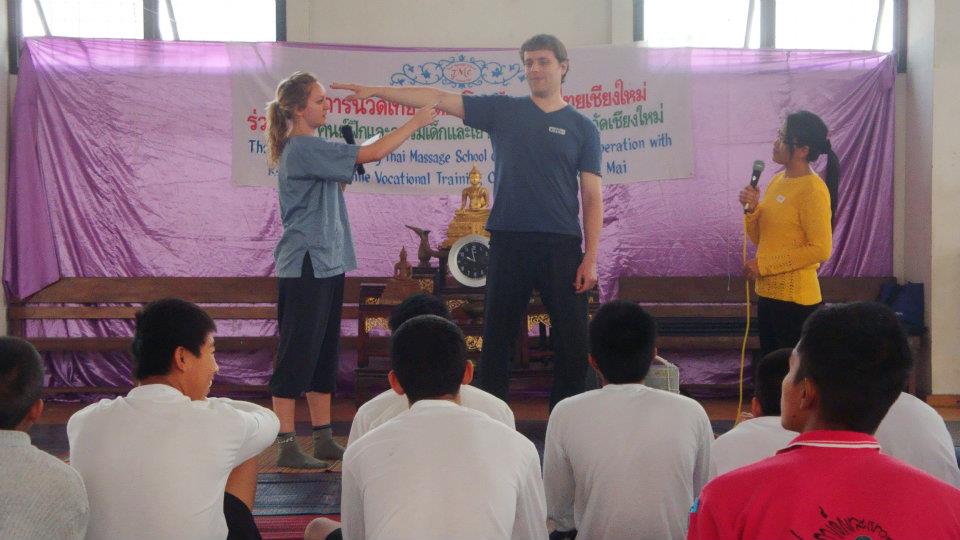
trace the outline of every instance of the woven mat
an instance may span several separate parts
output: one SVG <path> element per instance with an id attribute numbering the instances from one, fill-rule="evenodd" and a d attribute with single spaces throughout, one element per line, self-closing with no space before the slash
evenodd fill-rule
<path id="1" fill-rule="evenodd" d="M 340 514 L 341 474 L 332 472 L 321 473 L 313 472 L 300 474 L 272 473 L 261 474 L 258 478 L 256 497 L 253 512 L 255 516 L 268 516 L 317 514 L 322 515 Z"/>
<path id="2" fill-rule="evenodd" d="M 302 540 L 304 531 L 309 522 L 319 516 L 315 515 L 297 515 L 293 516 L 256 516 L 255 521 L 259 530 L 263 540 Z M 328 517 L 339 521 L 339 516 L 335 515 L 323 516 Z"/>

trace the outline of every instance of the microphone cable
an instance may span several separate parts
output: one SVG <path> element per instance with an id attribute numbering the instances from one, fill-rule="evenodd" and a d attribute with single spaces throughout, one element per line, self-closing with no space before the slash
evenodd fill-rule
<path id="1" fill-rule="evenodd" d="M 751 317 L 750 296 L 751 298 L 750 279 L 748 275 L 745 279 L 746 311 L 746 324 L 741 349 L 741 358 L 738 389 L 738 406 L 734 426 L 738 423 L 742 412 L 743 402 L 744 374 L 745 368 L 746 348 L 749 336 Z M 750 186 L 756 188 L 758 184 L 761 174 L 765 168 L 765 162 L 762 160 L 757 160 L 753 163 Z M 747 205 L 744 205 L 744 219 L 743 224 L 744 230 L 742 250 L 742 266 L 747 262 L 747 245 L 748 235 L 746 219 L 747 211 Z M 753 207 L 752 212 L 758 209 Z M 759 199 L 757 204 L 759 207 Z"/>
<path id="2" fill-rule="evenodd" d="M 736 415 L 734 421 L 735 427 L 738 423 L 742 412 L 744 392 L 744 380 L 746 349 L 749 337 L 751 318 L 751 295 L 750 278 L 745 276 L 746 314 L 746 322 L 744 334 L 741 346 L 741 352 L 738 391 L 738 403 Z M 744 219 L 743 224 L 742 264 L 745 265 L 747 258 L 747 241 L 748 237 L 746 219 Z"/>

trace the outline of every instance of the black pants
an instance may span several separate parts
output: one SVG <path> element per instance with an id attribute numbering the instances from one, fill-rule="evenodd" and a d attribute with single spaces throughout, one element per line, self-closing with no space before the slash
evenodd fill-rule
<path id="1" fill-rule="evenodd" d="M 227 540 L 261 540 L 261 536 L 254 520 L 251 510 L 237 497 L 229 493 L 225 493 L 224 502 L 224 514 L 228 529 L 228 535 Z"/>
<path id="2" fill-rule="evenodd" d="M 305 392 L 333 393 L 335 386 L 339 355 L 339 347 L 344 281 L 344 274 L 325 278 L 314 278 L 311 260 L 308 254 L 304 257 L 300 278 L 278 278 L 278 321 L 280 338 L 274 372 L 270 381 L 271 394 L 276 397 L 296 398 Z"/>
<path id="3" fill-rule="evenodd" d="M 554 380 L 550 400 L 551 409 L 559 400 L 583 392 L 587 365 L 588 343 L 588 295 L 575 293 L 574 280 L 583 256 L 579 238 L 565 235 L 538 233 L 516 233 L 494 232 L 490 242 L 490 259 L 486 288 L 483 345 L 477 386 L 503 399 L 507 398 L 510 369 L 521 329 L 525 329 L 528 303 L 533 290 L 538 290 L 551 321 L 551 339 L 554 355 Z"/>
<path id="4" fill-rule="evenodd" d="M 822 304 L 804 305 L 762 297 L 758 297 L 758 330 L 761 348 L 761 358 L 767 354 L 780 348 L 791 348 L 795 347 L 800 337 L 803 325 L 807 317 L 817 309 Z"/>

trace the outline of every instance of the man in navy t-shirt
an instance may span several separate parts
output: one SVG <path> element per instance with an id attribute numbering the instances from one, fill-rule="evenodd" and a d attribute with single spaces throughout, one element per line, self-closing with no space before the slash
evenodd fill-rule
<path id="1" fill-rule="evenodd" d="M 522 98 L 498 95 L 466 96 L 429 87 L 419 88 L 372 87 L 334 83 L 331 88 L 349 90 L 357 100 L 373 97 L 417 108 L 434 103 L 445 113 L 462 118 L 465 124 L 489 133 L 495 157 L 494 203 L 486 227 L 491 233 L 483 345 L 478 386 L 501 398 L 507 398 L 510 363 L 533 289 L 538 290 L 550 316 L 555 363 L 551 407 L 563 398 L 582 392 L 587 368 L 587 294 L 597 283 L 597 249 L 603 214 L 600 173 L 601 155 L 599 132 L 592 122 L 564 101 L 560 87 L 569 68 L 566 48 L 555 36 L 537 35 L 526 41 L 519 49 L 531 95 Z M 583 203 L 583 225 L 581 234 L 578 194 Z"/>

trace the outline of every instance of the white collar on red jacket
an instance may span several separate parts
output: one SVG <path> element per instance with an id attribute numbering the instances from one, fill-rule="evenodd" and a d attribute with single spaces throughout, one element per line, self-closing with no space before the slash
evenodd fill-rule
<path id="1" fill-rule="evenodd" d="M 803 433 L 792 440 L 788 446 L 778 452 L 783 452 L 800 447 L 812 447 L 846 449 L 867 449 L 880 450 L 880 445 L 874 437 L 868 434 L 860 432 L 833 430 L 819 430 Z"/>

